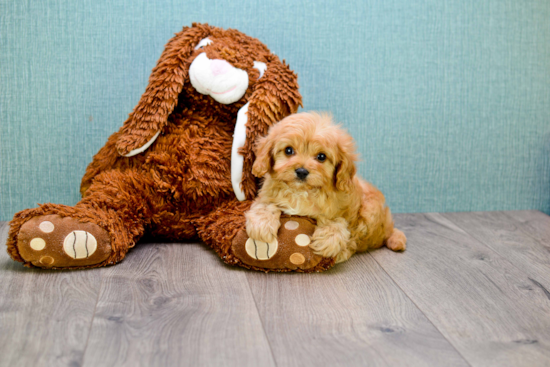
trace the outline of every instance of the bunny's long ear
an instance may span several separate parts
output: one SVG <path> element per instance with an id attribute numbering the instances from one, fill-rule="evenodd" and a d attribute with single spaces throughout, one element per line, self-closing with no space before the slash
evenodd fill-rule
<path id="1" fill-rule="evenodd" d="M 252 173 L 255 156 L 253 150 L 254 144 L 258 137 L 266 135 L 270 126 L 287 116 L 298 111 L 298 107 L 302 105 L 302 98 L 298 90 L 297 76 L 285 62 L 281 62 L 276 55 L 270 55 L 266 64 L 265 74 L 257 82 L 247 105 L 242 108 L 247 108 L 246 139 L 243 145 L 237 149 L 242 158 L 242 176 L 240 180 L 240 195 L 235 191 L 239 200 L 252 199 L 256 196 L 256 180 Z"/>
<path id="2" fill-rule="evenodd" d="M 129 157 L 140 153 L 149 147 L 167 124 L 168 117 L 177 105 L 179 95 L 183 87 L 184 83 L 188 81 L 188 69 L 185 65 L 185 61 L 189 58 L 195 47 L 202 39 L 208 36 L 211 28 L 208 24 L 199 24 L 193 23 L 192 27 L 184 27 L 182 31 L 176 34 L 167 44 L 149 79 L 149 83 L 138 104 L 123 125 L 116 143 L 116 147 L 120 155 Z"/>

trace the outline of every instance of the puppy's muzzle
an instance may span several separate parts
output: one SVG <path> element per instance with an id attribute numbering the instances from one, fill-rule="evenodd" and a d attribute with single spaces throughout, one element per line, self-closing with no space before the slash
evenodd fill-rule
<path id="1" fill-rule="evenodd" d="M 301 181 L 305 180 L 309 173 L 309 171 L 304 168 L 299 168 L 295 170 L 297 176 Z"/>

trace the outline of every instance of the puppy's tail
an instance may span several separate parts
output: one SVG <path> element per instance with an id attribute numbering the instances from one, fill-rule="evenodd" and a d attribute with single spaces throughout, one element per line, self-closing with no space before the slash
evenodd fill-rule
<path id="1" fill-rule="evenodd" d="M 385 236 L 385 243 L 388 248 L 394 251 L 405 251 L 406 247 L 407 240 L 405 234 L 401 230 L 394 228 L 394 224 L 390 209 L 386 207 Z"/>

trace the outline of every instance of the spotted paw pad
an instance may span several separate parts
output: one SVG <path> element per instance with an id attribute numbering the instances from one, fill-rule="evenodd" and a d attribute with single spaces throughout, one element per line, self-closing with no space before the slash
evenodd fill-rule
<path id="1" fill-rule="evenodd" d="M 271 243 L 268 243 L 249 238 L 244 230 L 240 231 L 234 239 L 232 245 L 233 250 L 236 256 L 244 263 L 251 266 L 268 269 L 289 269 L 293 270 L 300 269 L 309 269 L 314 267 L 323 259 L 320 255 L 315 255 L 308 245 L 311 241 L 311 237 L 316 227 L 310 219 L 301 217 L 282 217 L 277 239 Z"/>
<path id="2" fill-rule="evenodd" d="M 111 252 L 110 238 L 106 231 L 93 223 L 84 223 L 70 217 L 61 217 L 57 215 L 46 215 L 33 218 L 23 224 L 17 237 L 17 247 L 22 258 L 37 267 L 48 268 L 83 267 L 100 263 L 106 260 Z"/>

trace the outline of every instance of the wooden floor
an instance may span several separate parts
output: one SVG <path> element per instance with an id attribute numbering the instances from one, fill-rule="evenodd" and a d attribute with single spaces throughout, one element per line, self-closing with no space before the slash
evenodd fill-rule
<path id="1" fill-rule="evenodd" d="M 205 245 L 197 244 L 143 243 L 135 247 L 122 263 L 112 267 L 81 271 L 45 271 L 28 269 L 10 260 L 4 249 L 0 253 L 0 366 L 382 366 L 550 366 L 550 217 L 538 211 L 395 215 L 397 225 L 409 238 L 409 249 L 403 254 L 383 249 L 359 255 L 323 274 L 263 274 L 226 266 Z M 8 225 L 1 223 L 0 242 L 5 243 Z"/>

